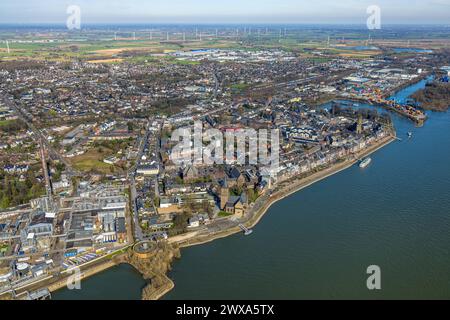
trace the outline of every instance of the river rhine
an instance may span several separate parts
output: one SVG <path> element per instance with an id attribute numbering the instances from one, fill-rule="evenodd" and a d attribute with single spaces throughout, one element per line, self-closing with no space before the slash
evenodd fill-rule
<path id="1" fill-rule="evenodd" d="M 198 246 L 183 249 L 181 259 L 175 262 L 170 276 L 176 285 L 163 299 L 432 299 L 450 299 L 450 113 L 429 113 L 428 120 L 422 128 L 416 128 L 412 122 L 392 114 L 397 132 L 402 141 L 394 142 L 373 154 L 371 163 L 365 170 L 355 166 L 321 181 L 286 198 L 272 206 L 250 236 L 239 234 Z M 143 283 L 138 274 L 127 266 L 118 266 L 84 281 L 80 291 L 61 290 L 53 294 L 53 299 L 139 299 Z M 366 268 L 372 264 L 381 267 L 381 291 L 369 291 L 366 286 Z M 397 93 L 396 98 L 401 100 L 422 86 L 423 82 Z M 409 131 L 414 132 L 411 140 L 406 136 Z"/>

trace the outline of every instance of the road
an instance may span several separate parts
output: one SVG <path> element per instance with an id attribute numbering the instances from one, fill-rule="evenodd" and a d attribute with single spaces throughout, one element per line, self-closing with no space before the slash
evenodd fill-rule
<path id="1" fill-rule="evenodd" d="M 48 143 L 47 137 L 37 128 L 33 124 L 29 119 L 29 117 L 13 103 L 10 100 L 3 97 L 3 103 L 16 112 L 16 113 L 22 121 L 26 123 L 26 124 L 35 135 L 37 137 L 37 141 L 42 140 L 44 145 L 48 151 L 49 155 L 53 158 L 58 160 L 65 165 L 67 173 L 71 176 L 81 175 L 81 173 L 74 169 L 68 161 Z"/>
<path id="2" fill-rule="evenodd" d="M 139 164 L 144 153 L 145 148 L 148 142 L 148 139 L 150 135 L 151 121 L 153 121 L 149 119 L 146 126 L 146 131 L 140 142 L 139 146 L 135 165 L 130 168 L 127 174 L 128 175 L 128 179 L 130 183 L 130 199 L 132 208 L 130 208 L 132 216 L 134 227 L 134 235 L 135 241 L 140 241 L 144 239 L 143 233 L 139 221 L 139 215 L 137 205 L 137 194 L 135 178 L 136 170 Z"/>
<path id="3" fill-rule="evenodd" d="M 143 233 L 141 227 L 140 227 L 138 210 L 137 205 L 137 194 L 136 185 L 135 183 L 134 174 L 130 176 L 129 175 L 130 185 L 130 194 L 131 200 L 130 198 L 132 208 L 130 208 L 133 220 L 134 228 L 134 235 L 135 241 L 139 241 L 143 240 Z"/>

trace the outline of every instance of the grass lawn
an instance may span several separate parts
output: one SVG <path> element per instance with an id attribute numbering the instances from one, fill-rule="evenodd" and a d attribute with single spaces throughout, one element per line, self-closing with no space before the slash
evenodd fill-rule
<path id="1" fill-rule="evenodd" d="M 233 214 L 225 212 L 226 211 L 220 211 L 218 215 L 220 217 L 228 217 L 233 215 Z"/>
<path id="2" fill-rule="evenodd" d="M 9 248 L 9 245 L 0 245 L 0 253 L 3 254 L 7 252 Z"/>
<path id="3" fill-rule="evenodd" d="M 16 121 L 17 120 L 0 120 L 0 127 L 8 125 Z"/>
<path id="4" fill-rule="evenodd" d="M 103 159 L 111 155 L 112 151 L 103 147 L 101 148 L 95 148 L 91 149 L 84 154 L 75 157 L 70 159 L 69 160 L 76 169 L 85 172 L 95 172 L 104 174 L 108 174 L 114 172 L 115 167 L 109 164 L 103 162 Z"/>
<path id="5" fill-rule="evenodd" d="M 229 86 L 233 91 L 235 93 L 241 93 L 245 91 L 251 87 L 251 84 L 245 83 L 236 83 Z"/>
<path id="6" fill-rule="evenodd" d="M 173 60 L 172 63 L 183 65 L 198 65 L 201 63 L 197 61 L 184 60 L 180 60 L 176 59 L 177 60 Z"/>
<path id="7" fill-rule="evenodd" d="M 18 119 L 13 119 L 15 120 L 0 120 L 0 131 L 3 131 L 10 132 L 10 133 L 19 131 L 25 128 L 25 124 Z"/>

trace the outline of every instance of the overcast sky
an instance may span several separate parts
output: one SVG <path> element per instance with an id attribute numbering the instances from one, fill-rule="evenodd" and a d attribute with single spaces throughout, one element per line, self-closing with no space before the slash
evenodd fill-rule
<path id="1" fill-rule="evenodd" d="M 0 23 L 65 23 L 67 16 L 66 10 L 69 5 L 80 5 L 83 23 L 193 23 L 345 23 L 358 23 L 365 24 L 368 16 L 366 12 L 367 7 L 371 5 L 378 5 L 381 9 L 382 22 L 387 24 L 396 23 L 408 24 L 431 23 L 450 24 L 450 0 L 0 0 Z"/>

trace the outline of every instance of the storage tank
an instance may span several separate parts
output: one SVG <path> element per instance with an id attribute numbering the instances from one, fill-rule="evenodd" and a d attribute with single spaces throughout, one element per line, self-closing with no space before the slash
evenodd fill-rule
<path id="1" fill-rule="evenodd" d="M 16 268 L 17 270 L 22 276 L 28 273 L 30 268 L 29 264 L 25 262 L 20 262 L 16 264 Z"/>

